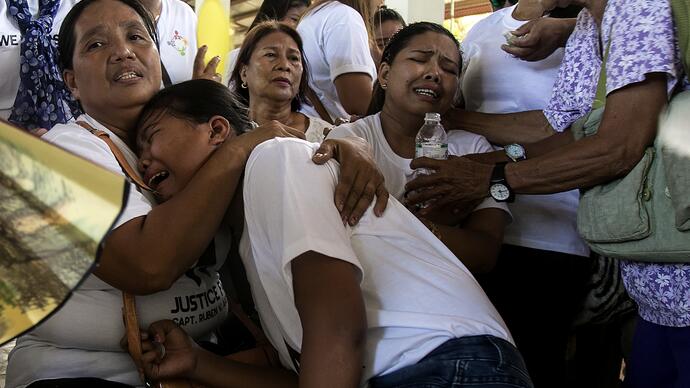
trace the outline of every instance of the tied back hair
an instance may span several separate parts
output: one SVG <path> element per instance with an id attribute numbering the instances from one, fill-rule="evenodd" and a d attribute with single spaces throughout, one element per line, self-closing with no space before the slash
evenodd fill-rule
<path id="1" fill-rule="evenodd" d="M 437 33 L 446 36 L 452 40 L 457 48 L 459 53 L 461 53 L 460 44 L 453 34 L 441 25 L 429 22 L 419 22 L 408 25 L 394 34 L 384 49 L 382 55 L 381 63 L 386 63 L 391 66 L 397 55 L 409 44 L 410 40 L 416 36 L 429 32 Z M 382 110 L 385 100 L 385 91 L 381 86 L 377 78 L 373 88 L 372 99 L 367 112 L 367 115 L 375 114 Z M 458 75 L 462 68 L 462 55 L 460 55 Z"/>
<path id="2" fill-rule="evenodd" d="M 196 79 L 187 81 L 167 87 L 158 92 L 144 107 L 136 125 L 135 130 L 130 132 L 130 144 L 135 145 L 139 130 L 144 122 L 150 119 L 158 120 L 164 115 L 168 114 L 180 119 L 189 121 L 194 124 L 201 124 L 207 122 L 214 116 L 218 115 L 224 117 L 238 136 L 252 128 L 248 116 L 248 110 L 229 88 L 217 82 L 204 79 Z"/>
<path id="3" fill-rule="evenodd" d="M 251 29 L 244 39 L 237 58 L 237 62 L 231 74 L 229 83 L 233 88 L 236 94 L 242 98 L 244 103 L 248 105 L 250 101 L 249 90 L 239 86 L 242 84 L 241 73 L 243 67 L 248 66 L 252 55 L 255 50 L 258 43 L 265 37 L 273 33 L 281 32 L 287 35 L 295 42 L 300 53 L 300 57 L 302 66 L 302 74 L 297 94 L 291 103 L 291 110 L 296 112 L 300 110 L 303 104 L 310 105 L 306 96 L 307 94 L 309 79 L 309 68 L 304 56 L 303 43 L 300 35 L 295 29 L 284 23 L 273 20 L 269 20 L 261 23 Z"/>
<path id="4" fill-rule="evenodd" d="M 310 7 L 311 3 L 311 0 L 264 0 L 261 5 L 253 21 L 247 31 L 251 30 L 262 22 L 272 20 L 281 21 L 286 15 L 289 9 L 300 6 Z"/>

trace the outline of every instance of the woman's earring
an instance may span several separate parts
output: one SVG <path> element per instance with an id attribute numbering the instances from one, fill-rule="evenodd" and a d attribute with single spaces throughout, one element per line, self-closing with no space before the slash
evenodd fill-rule
<path id="1" fill-rule="evenodd" d="M 246 82 L 242 82 L 241 84 L 241 88 L 246 89 L 247 89 L 247 85 Z"/>
<path id="2" fill-rule="evenodd" d="M 381 84 L 382 89 L 384 89 L 384 91 L 387 87 L 387 83 L 382 83 L 384 84 Z"/>

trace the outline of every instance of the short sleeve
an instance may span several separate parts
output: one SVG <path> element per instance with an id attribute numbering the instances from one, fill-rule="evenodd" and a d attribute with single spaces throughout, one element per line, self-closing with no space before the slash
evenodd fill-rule
<path id="1" fill-rule="evenodd" d="M 261 247 L 263 254 L 257 259 L 274 261 L 273 266 L 278 265 L 282 270 L 283 279 L 290 288 L 292 283 L 290 261 L 306 252 L 312 251 L 348 262 L 362 269 L 351 246 L 349 227 L 344 226 L 332 200 L 338 175 L 338 165 L 332 161 L 324 165 L 317 165 L 310 160 L 316 145 L 295 139 L 276 138 L 263 143 L 256 147 L 248 160 L 245 172 L 244 191 L 245 218 L 253 246 Z"/>
<path id="2" fill-rule="evenodd" d="M 617 1 L 612 5 L 617 5 L 616 12 L 608 12 L 609 19 L 602 30 L 606 41 L 611 42 L 606 66 L 607 76 L 607 94 L 633 83 L 644 81 L 647 74 L 652 73 L 666 73 L 668 82 L 668 93 L 672 91 L 677 81 L 679 64 L 671 6 L 669 1 L 657 1 L 636 0 L 632 1 Z"/>
<path id="3" fill-rule="evenodd" d="M 52 128 L 44 138 L 46 140 L 74 154 L 82 157 L 108 170 L 120 175 L 125 176 L 116 159 L 105 142 L 85 131 L 77 133 L 73 131 L 60 132 L 58 128 Z M 137 186 L 128 182 L 129 188 L 129 192 L 124 210 L 113 226 L 114 229 L 135 218 L 148 214 L 152 209 L 152 203 L 139 191 Z"/>
<path id="4" fill-rule="evenodd" d="M 331 82 L 335 80 L 339 75 L 350 73 L 364 73 L 369 75 L 373 81 L 376 76 L 376 68 L 369 50 L 369 40 L 366 28 L 361 16 L 353 9 L 349 7 L 340 7 L 346 11 L 330 15 L 331 20 L 324 26 L 324 45 L 323 49 L 326 61 L 329 65 Z"/>

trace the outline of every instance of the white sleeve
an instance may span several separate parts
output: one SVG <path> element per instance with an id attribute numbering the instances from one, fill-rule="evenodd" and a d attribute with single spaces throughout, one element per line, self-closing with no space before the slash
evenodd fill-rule
<path id="1" fill-rule="evenodd" d="M 243 193 L 246 224 L 253 250 L 259 254 L 256 260 L 271 260 L 266 266 L 281 269 L 281 274 L 288 287 L 292 287 L 291 260 L 306 252 L 314 251 L 330 257 L 348 262 L 361 269 L 359 262 L 351 246 L 349 227 L 345 227 L 333 202 L 333 196 L 339 170 L 337 163 L 333 161 L 321 166 L 313 163 L 310 158 L 318 145 L 295 139 L 277 138 L 263 143 L 254 149 L 246 165 Z"/>
<path id="2" fill-rule="evenodd" d="M 46 136 L 46 140 L 74 154 L 84 158 L 108 170 L 120 175 L 125 176 L 119 164 L 106 143 L 97 137 L 86 132 L 75 135 L 74 132 L 66 132 L 51 136 Z M 129 193 L 126 199 L 125 207 L 113 227 L 114 229 L 132 219 L 148 214 L 152 208 L 152 203 L 139 191 L 136 185 L 128 182 L 129 189 Z"/>
<path id="3" fill-rule="evenodd" d="M 360 137 L 364 137 L 361 134 L 354 130 L 352 123 L 347 124 L 343 124 L 335 127 L 330 131 L 326 137 L 328 139 L 338 139 L 355 136 Z"/>
<path id="4" fill-rule="evenodd" d="M 366 28 L 361 16 L 351 8 L 347 7 L 347 11 L 332 15 L 333 19 L 337 19 L 336 23 L 326 23 L 323 32 L 323 39 L 324 45 L 323 50 L 326 60 L 329 65 L 331 82 L 339 76 L 347 73 L 366 73 L 372 78 L 372 84 L 376 76 L 376 68 L 369 49 L 369 40 Z"/>

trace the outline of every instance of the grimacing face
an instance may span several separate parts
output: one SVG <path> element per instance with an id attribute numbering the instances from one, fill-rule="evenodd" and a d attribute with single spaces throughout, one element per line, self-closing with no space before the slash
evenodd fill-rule
<path id="1" fill-rule="evenodd" d="M 216 116 L 207 123 L 197 124 L 164 112 L 158 111 L 150 114 L 142 124 L 137 135 L 137 148 L 139 155 L 139 168 L 144 180 L 157 194 L 160 200 L 165 201 L 183 189 L 219 145 L 223 143 L 229 132 L 219 130 L 214 120 L 225 120 Z"/>
<path id="2" fill-rule="evenodd" d="M 386 94 L 384 107 L 394 114 L 398 112 L 423 116 L 428 112 L 445 113 L 450 107 L 456 91 L 459 73 L 460 53 L 452 39 L 440 33 L 428 31 L 411 38 L 405 47 L 396 55 L 391 64 L 385 63 L 380 64 L 378 80 L 380 84 L 385 86 Z"/>
<path id="3" fill-rule="evenodd" d="M 148 33 L 141 18 L 132 8 L 116 0 L 102 0 L 93 3 L 84 10 L 74 25 L 75 47 L 73 55 L 73 67 L 64 71 L 65 82 L 87 113 L 93 116 L 103 116 L 124 109 L 139 109 L 160 89 L 161 79 L 160 58 L 154 42 Z"/>
<path id="4" fill-rule="evenodd" d="M 240 75 L 242 81 L 246 83 L 250 96 L 250 102 L 260 98 L 267 98 L 275 101 L 286 102 L 292 101 L 298 93 L 303 74 L 303 70 L 301 53 L 296 43 L 290 36 L 283 32 L 272 32 L 261 39 L 257 42 L 247 64 L 243 66 Z"/>

